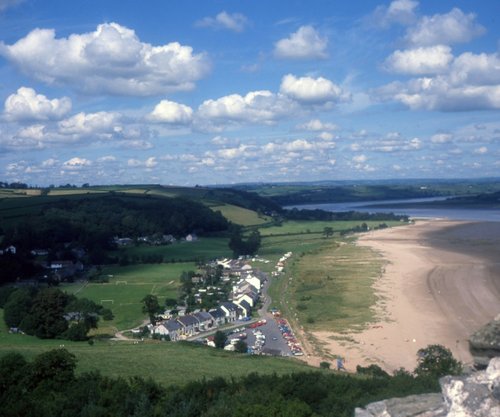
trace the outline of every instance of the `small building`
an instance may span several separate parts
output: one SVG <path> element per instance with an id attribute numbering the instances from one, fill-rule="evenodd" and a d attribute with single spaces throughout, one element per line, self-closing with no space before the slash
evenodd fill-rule
<path id="1" fill-rule="evenodd" d="M 193 234 L 188 234 L 185 239 L 188 242 L 193 242 L 198 240 L 198 236 L 197 238 L 196 234 L 192 233 Z"/>
<path id="2" fill-rule="evenodd" d="M 4 253 L 9 253 L 15 255 L 17 250 L 15 246 L 11 245 L 12 246 L 8 246 L 4 251 Z"/>
<path id="3" fill-rule="evenodd" d="M 133 244 L 134 243 L 133 239 L 125 237 L 126 238 L 121 238 L 115 237 L 113 240 L 116 245 L 121 246 L 129 246 Z"/>
<path id="4" fill-rule="evenodd" d="M 34 249 L 29 252 L 34 256 L 45 256 L 49 253 L 47 249 Z"/>

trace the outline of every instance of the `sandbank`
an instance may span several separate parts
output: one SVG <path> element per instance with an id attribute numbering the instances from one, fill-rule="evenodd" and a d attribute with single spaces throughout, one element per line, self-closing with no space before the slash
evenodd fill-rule
<path id="1" fill-rule="evenodd" d="M 393 371 L 402 367 L 411 371 L 416 367 L 417 350 L 431 344 L 440 344 L 449 348 L 457 359 L 468 365 L 472 359 L 468 349 L 468 336 L 500 313 L 500 223 L 477 223 L 442 220 L 422 220 L 410 225 L 364 233 L 358 240 L 358 244 L 368 246 L 381 254 L 387 262 L 382 274 L 373 285 L 379 299 L 375 307 L 377 322 L 369 324 L 364 331 L 339 334 L 325 331 L 312 333 L 326 354 L 344 356 L 347 370 L 355 371 L 357 365 L 367 366 L 374 363 L 389 371 Z M 313 364 L 318 358 L 311 358 Z"/>

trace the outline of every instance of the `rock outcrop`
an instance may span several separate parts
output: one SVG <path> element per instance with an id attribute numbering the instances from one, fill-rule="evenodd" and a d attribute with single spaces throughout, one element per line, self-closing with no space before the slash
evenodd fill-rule
<path id="1" fill-rule="evenodd" d="M 479 369 L 484 369 L 488 364 L 491 358 L 500 356 L 500 315 L 472 335 L 469 340 L 469 349 L 474 359 L 474 365 Z"/>
<path id="2" fill-rule="evenodd" d="M 500 356 L 491 360 L 486 370 L 475 372 L 470 375 L 454 377 L 450 376 L 441 378 L 440 382 L 442 394 L 429 394 L 386 400 L 369 404 L 365 409 L 357 408 L 355 412 L 355 417 L 500 417 Z"/>

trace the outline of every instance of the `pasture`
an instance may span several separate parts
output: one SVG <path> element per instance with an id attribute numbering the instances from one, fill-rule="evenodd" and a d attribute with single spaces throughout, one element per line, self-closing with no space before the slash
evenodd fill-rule
<path id="1" fill-rule="evenodd" d="M 231 256 L 232 251 L 228 248 L 228 238 L 215 238 L 201 237 L 198 241 L 190 242 L 181 241 L 173 244 L 160 246 L 148 246 L 148 245 L 124 247 L 113 253 L 115 255 L 126 255 L 129 259 L 139 258 L 139 260 L 143 257 L 148 255 L 161 256 L 164 262 L 171 262 L 205 260 L 207 261 L 215 258 Z"/>
<path id="2" fill-rule="evenodd" d="M 272 221 L 272 218 L 266 216 L 260 215 L 256 212 L 245 208 L 229 204 L 220 205 L 210 206 L 213 211 L 220 211 L 223 216 L 230 221 L 236 224 L 244 226 L 252 226 L 261 225 Z"/>
<path id="3" fill-rule="evenodd" d="M 179 286 L 179 279 L 182 272 L 196 269 L 195 263 L 176 263 L 174 264 L 140 264 L 125 266 L 109 266 L 103 268 L 101 276 L 110 281 L 105 283 L 89 282 L 80 282 L 61 285 L 61 289 L 78 296 L 90 299 L 112 310 L 115 317 L 112 321 L 99 321 L 98 334 L 113 334 L 117 331 L 129 329 L 141 325 L 146 316 L 142 312 L 142 305 L 141 300 L 150 293 L 157 296 L 162 306 L 166 298 L 177 298 L 177 290 Z"/>
<path id="4" fill-rule="evenodd" d="M 330 243 L 296 260 L 292 264 L 287 275 L 286 290 L 290 313 L 294 315 L 306 329 L 315 330 L 327 330 L 341 332 L 348 329 L 352 330 L 361 329 L 373 320 L 375 314 L 373 307 L 377 299 L 372 286 L 376 279 L 381 276 L 384 261 L 381 256 L 368 248 L 357 246 L 354 239 L 350 238 L 345 240 Z"/>
<path id="5" fill-rule="evenodd" d="M 298 234 L 321 234 L 322 236 L 325 227 L 331 227 L 334 232 L 338 232 L 354 228 L 354 227 L 359 226 L 363 223 L 366 223 L 368 227 L 373 228 L 379 226 L 382 222 L 390 226 L 396 226 L 401 224 L 401 222 L 395 221 L 286 221 L 280 226 L 272 226 L 260 229 L 261 235 L 264 236 L 273 236 L 291 234 L 289 235 Z"/>
<path id="6" fill-rule="evenodd" d="M 173 384 L 183 385 L 191 381 L 205 378 L 222 377 L 226 378 L 243 376 L 253 372 L 264 374 L 286 374 L 313 369 L 302 362 L 292 359 L 242 355 L 194 344 L 150 341 L 136 342 L 97 340 L 92 346 L 85 342 L 75 342 L 56 340 L 42 340 L 31 336 L 16 334 L 9 334 L 3 321 L 3 310 L 0 309 L 0 356 L 15 350 L 31 360 L 37 354 L 62 347 L 74 354 L 78 360 L 77 373 L 97 371 L 107 376 L 127 378 L 137 376 L 154 379 L 165 386 Z"/>

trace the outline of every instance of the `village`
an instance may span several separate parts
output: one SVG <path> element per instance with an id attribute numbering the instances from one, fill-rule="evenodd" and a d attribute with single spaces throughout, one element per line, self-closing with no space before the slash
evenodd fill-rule
<path id="1" fill-rule="evenodd" d="M 158 315 L 159 321 L 146 327 L 153 338 L 174 341 L 184 340 L 193 341 L 215 348 L 214 332 L 223 331 L 226 337 L 225 350 L 234 350 L 238 342 L 245 342 L 247 353 L 277 356 L 303 356 L 302 349 L 287 321 L 280 317 L 280 312 L 274 308 L 268 311 L 271 301 L 267 293 L 269 282 L 268 275 L 250 265 L 246 256 L 238 259 L 224 259 L 215 261 L 215 265 L 222 271 L 221 282 L 229 284 L 231 288 L 227 300 L 220 300 L 217 306 L 206 311 L 198 309 L 188 313 L 185 306 L 177 306 Z M 202 276 L 192 276 L 190 281 L 197 286 L 194 298 L 197 304 L 202 304 L 204 297 L 211 297 L 217 294 L 223 294 L 221 287 L 207 284 Z M 293 254 L 290 252 L 283 255 L 276 265 L 272 275 L 277 278 L 282 274 L 286 262 Z M 253 263 L 260 262 L 268 263 L 270 261 L 257 257 L 251 259 Z M 133 333 L 139 334 L 141 330 L 136 328 Z"/>

